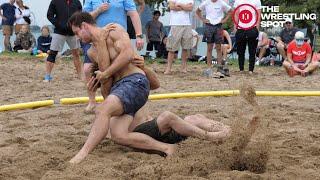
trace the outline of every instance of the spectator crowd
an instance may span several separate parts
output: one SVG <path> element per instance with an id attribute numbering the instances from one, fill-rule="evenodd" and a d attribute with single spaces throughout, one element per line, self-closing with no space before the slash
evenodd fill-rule
<path id="1" fill-rule="evenodd" d="M 9 0 L 0 6 L 0 15 L 2 19 L 2 30 L 4 38 L 3 44 L 6 51 L 14 51 L 20 53 L 30 53 L 34 55 L 43 53 L 47 54 L 46 67 L 44 81 L 49 82 L 53 79 L 52 72 L 57 54 L 62 51 L 66 41 L 71 50 L 78 77 L 90 80 L 91 61 L 87 54 L 91 44 L 81 43 L 73 33 L 67 22 L 74 12 L 81 11 L 89 12 L 96 22 L 98 27 L 103 27 L 110 23 L 117 23 L 127 30 L 130 38 L 135 42 L 136 49 L 141 50 L 146 43 L 146 52 L 145 57 L 151 57 L 151 52 L 155 52 L 156 57 L 165 59 L 167 64 L 164 74 L 172 74 L 172 65 L 181 50 L 181 73 L 187 73 L 187 61 L 206 61 L 207 67 L 202 74 L 208 77 L 223 78 L 230 75 L 228 64 L 228 58 L 230 54 L 237 53 L 239 64 L 239 71 L 244 73 L 245 56 L 247 46 L 249 54 L 249 74 L 253 74 L 256 65 L 282 65 L 290 76 L 298 75 L 307 76 L 318 68 L 319 55 L 315 51 L 306 35 L 306 30 L 295 28 L 293 19 L 285 19 L 284 27 L 278 36 L 269 37 L 267 33 L 262 31 L 260 27 L 261 7 L 261 0 L 248 1 L 236 0 L 232 6 L 225 0 L 204 0 L 196 8 L 194 0 L 168 0 L 168 7 L 171 13 L 169 22 L 170 30 L 166 32 L 164 25 L 159 19 L 161 15 L 160 10 L 154 10 L 152 19 L 142 28 L 140 16 L 144 10 L 145 4 L 143 0 L 125 0 L 124 3 L 110 0 L 85 0 L 82 6 L 79 0 L 52 0 L 47 11 L 47 17 L 54 27 L 54 31 L 51 35 L 48 25 L 41 28 L 41 35 L 36 39 L 30 30 L 30 8 L 21 0 Z M 257 23 L 249 28 L 243 28 L 244 24 L 239 19 L 239 14 L 242 9 L 236 8 L 244 4 L 249 4 L 257 9 L 253 17 Z M 203 22 L 203 36 L 202 41 L 206 43 L 206 57 L 197 55 L 197 50 L 201 37 L 192 25 L 191 15 L 193 11 L 197 18 Z M 80 46 L 84 52 L 84 64 L 81 63 L 79 50 Z M 234 25 L 225 29 L 232 15 L 234 15 Z M 15 32 L 15 39 L 12 47 L 11 38 Z M 216 58 L 212 57 L 213 48 L 216 52 Z M 144 27 L 145 37 L 142 33 Z M 91 99 L 93 105 L 95 100 Z"/>

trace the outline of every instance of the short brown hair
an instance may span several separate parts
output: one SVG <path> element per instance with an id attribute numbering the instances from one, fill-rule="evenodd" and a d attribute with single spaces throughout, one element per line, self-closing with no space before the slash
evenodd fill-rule
<path id="1" fill-rule="evenodd" d="M 68 23 L 69 27 L 73 26 L 80 27 L 82 23 L 82 22 L 86 22 L 86 23 L 94 25 L 95 24 L 95 20 L 93 18 L 89 13 L 85 12 L 77 12 L 75 13 L 69 18 Z"/>

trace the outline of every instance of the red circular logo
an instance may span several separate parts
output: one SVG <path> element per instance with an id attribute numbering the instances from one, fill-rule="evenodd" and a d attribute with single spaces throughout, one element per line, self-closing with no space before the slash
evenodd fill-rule
<path id="1" fill-rule="evenodd" d="M 233 19 L 234 23 L 238 29 L 241 29 L 246 30 L 251 29 L 255 26 L 256 26 L 258 19 L 258 11 L 253 5 L 247 4 L 243 4 L 241 5 L 236 7 L 233 13 Z M 241 9 L 238 15 L 238 22 L 235 17 L 237 12 L 242 6 L 242 11 Z M 254 15 L 253 14 L 255 13 L 256 18 L 254 20 Z"/>

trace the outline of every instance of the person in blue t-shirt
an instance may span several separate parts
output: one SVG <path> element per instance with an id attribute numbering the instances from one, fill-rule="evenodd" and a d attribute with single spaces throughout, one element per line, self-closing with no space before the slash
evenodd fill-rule
<path id="1" fill-rule="evenodd" d="M 9 3 L 5 3 L 0 6 L 0 16 L 2 19 L 2 25 L 4 40 L 4 46 L 6 51 L 12 51 L 10 42 L 10 38 L 13 32 L 13 27 L 15 20 L 15 11 L 16 7 L 14 6 L 15 0 L 10 0 Z M 2 9 L 2 13 L 1 11 Z"/>
<path id="2" fill-rule="evenodd" d="M 138 39 L 136 45 L 137 49 L 141 49 L 143 46 L 142 32 L 141 23 L 140 17 L 136 9 L 136 6 L 133 0 L 86 0 L 83 7 L 83 11 L 90 13 L 95 20 L 98 27 L 103 27 L 110 23 L 116 23 L 122 26 L 127 30 L 127 15 L 130 17 L 134 25 L 135 30 L 137 33 Z M 87 83 L 91 78 L 91 62 L 86 52 L 90 48 L 91 44 L 82 44 L 83 51 L 85 56 L 84 63 L 84 72 Z M 96 104 L 95 99 L 95 94 L 89 92 L 88 90 L 89 103 L 85 110 L 85 112 L 89 113 L 93 112 Z"/>
<path id="3" fill-rule="evenodd" d="M 52 41 L 52 37 L 50 35 L 50 31 L 48 26 L 43 26 L 41 29 L 41 36 L 38 37 L 37 42 L 37 46 L 38 52 L 36 53 L 47 53 L 49 54 L 51 42 Z"/>

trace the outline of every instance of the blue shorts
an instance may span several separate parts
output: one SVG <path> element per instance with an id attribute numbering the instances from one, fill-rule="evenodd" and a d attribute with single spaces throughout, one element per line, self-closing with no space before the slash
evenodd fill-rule
<path id="1" fill-rule="evenodd" d="M 87 54 L 87 52 L 91 46 L 91 44 L 87 43 L 81 43 L 81 48 L 83 49 L 84 57 L 84 63 L 92 63 L 92 62 Z"/>
<path id="2" fill-rule="evenodd" d="M 150 85 L 148 80 L 146 76 L 140 73 L 134 73 L 118 81 L 112 86 L 110 95 L 114 95 L 118 97 L 120 100 L 123 106 L 124 114 L 128 114 L 129 115 L 134 116 L 137 111 L 143 106 L 144 106 L 148 99 L 150 89 Z"/>

